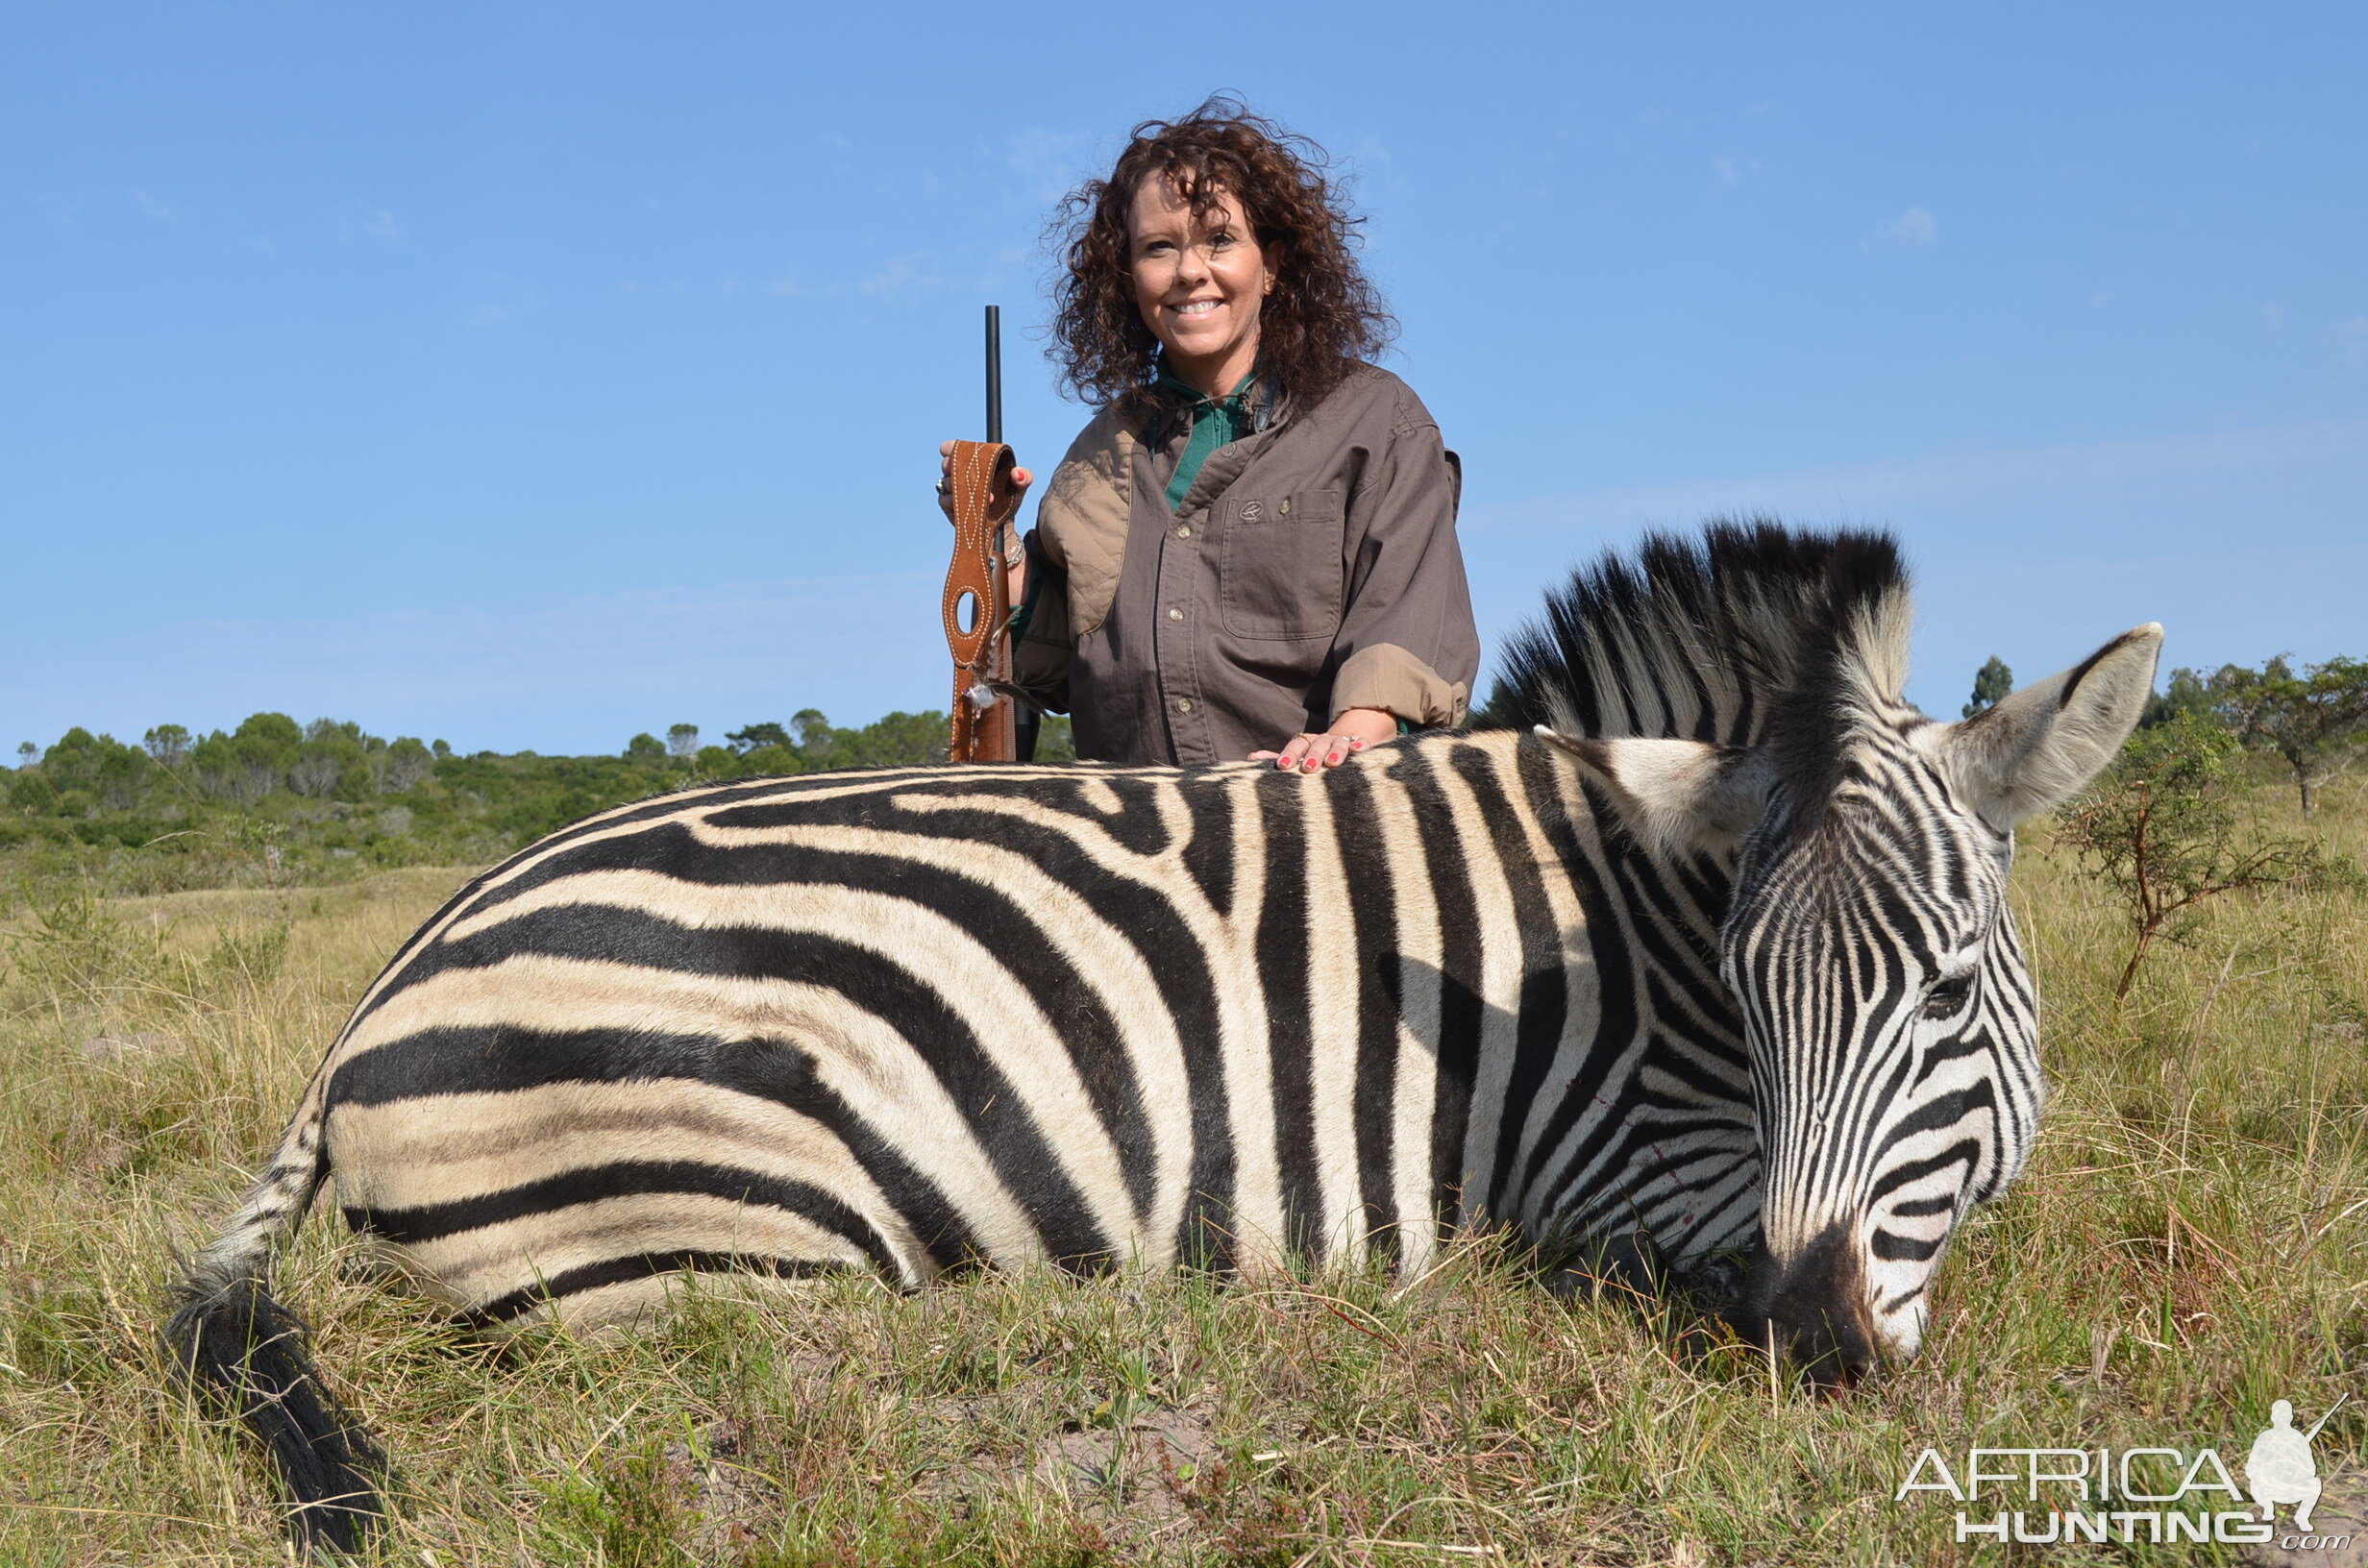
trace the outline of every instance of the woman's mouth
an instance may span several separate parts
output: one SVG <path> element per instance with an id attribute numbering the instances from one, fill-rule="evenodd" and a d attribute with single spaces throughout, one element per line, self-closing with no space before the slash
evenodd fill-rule
<path id="1" fill-rule="evenodd" d="M 1214 299 L 1193 301 L 1173 308 L 1176 314 L 1183 316 L 1196 316 L 1205 314 L 1215 309 L 1222 301 Z"/>

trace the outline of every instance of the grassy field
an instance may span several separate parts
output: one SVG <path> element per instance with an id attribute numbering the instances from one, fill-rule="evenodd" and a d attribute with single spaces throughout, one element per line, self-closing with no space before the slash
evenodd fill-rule
<path id="1" fill-rule="evenodd" d="M 1944 1562 L 1960 1558 L 1947 1499 L 1891 1499 L 1925 1444 L 1958 1459 L 1969 1446 L 2215 1446 L 2233 1468 L 2280 1396 L 2310 1421 L 2351 1393 L 2316 1444 L 2322 1474 L 2360 1462 L 2368 1376 L 2368 907 L 2353 893 L 2286 893 L 2217 905 L 2188 945 L 2159 948 L 2123 1008 L 2109 994 L 2125 946 L 2114 908 L 2050 850 L 2044 826 L 2028 835 L 2016 897 L 2042 991 L 2054 1106 L 2034 1164 L 2009 1200 L 1976 1217 L 1951 1255 L 1923 1360 L 1876 1385 L 1823 1399 L 1793 1389 L 1746 1347 L 1704 1345 L 1677 1312 L 1626 1299 L 1555 1300 L 1514 1260 L 1475 1245 L 1412 1286 L 1334 1276 L 1260 1288 L 1190 1278 L 991 1278 L 907 1297 L 855 1280 L 756 1305 L 705 1289 L 664 1335 L 619 1345 L 545 1336 L 496 1353 L 438 1325 L 414 1302 L 358 1279 L 341 1221 L 318 1212 L 280 1276 L 282 1295 L 314 1323 L 324 1371 L 397 1457 L 402 1509 L 382 1547 L 387 1563 L 931 1563 Z M 224 1217 L 356 993 L 462 872 L 409 870 L 319 891 L 186 894 L 69 906 L 45 926 L 17 921 L 0 1043 L 0 1564 L 280 1561 L 279 1509 L 258 1448 L 176 1392 L 153 1345 L 171 1258 Z M 2368 862 L 2368 790 L 2333 788 L 2312 831 Z M 2225 1560 L 2230 1548 L 2050 1547 L 2049 1561 Z"/>

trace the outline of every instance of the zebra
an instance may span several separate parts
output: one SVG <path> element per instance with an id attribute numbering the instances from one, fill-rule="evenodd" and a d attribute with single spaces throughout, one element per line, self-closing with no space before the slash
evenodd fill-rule
<path id="1" fill-rule="evenodd" d="M 537 1322 L 630 1327 L 663 1311 L 684 1270 L 737 1269 L 762 1290 L 850 1268 L 915 1288 L 975 1267 L 1390 1267 L 1416 1278 L 1458 1233 L 1504 1229 L 1542 1247 L 1588 1243 L 1607 1268 L 1734 1269 L 1738 1332 L 1833 1378 L 1916 1354 L 1933 1270 L 1969 1206 L 2000 1195 L 2027 1159 L 2043 1101 L 2033 985 L 2004 895 L 2016 823 L 2077 792 L 2121 747 L 2151 690 L 2161 628 L 2148 625 L 1965 723 L 1933 722 L 1905 700 L 1909 577 L 1887 534 L 1795 531 L 1766 521 L 1717 524 L 1575 572 L 1507 649 L 1488 725 L 1379 746 L 1338 769 L 949 766 L 725 782 L 609 810 L 555 833 L 469 882 L 391 958 L 327 1053 L 244 1207 L 189 1266 L 164 1337 L 177 1365 L 256 1426 L 280 1463 L 300 1538 L 351 1546 L 376 1518 L 382 1452 L 319 1382 L 299 1321 L 269 1295 L 269 1263 L 332 1176 L 344 1215 L 406 1280 L 491 1335 Z"/>

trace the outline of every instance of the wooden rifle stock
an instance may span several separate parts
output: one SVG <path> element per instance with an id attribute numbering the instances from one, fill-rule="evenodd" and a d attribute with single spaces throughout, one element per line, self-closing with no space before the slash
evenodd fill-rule
<path id="1" fill-rule="evenodd" d="M 1002 551 L 1003 536 L 1018 504 L 1009 480 L 1015 454 L 1000 442 L 953 442 L 950 478 L 955 541 L 942 600 L 943 625 L 954 668 L 950 759 L 954 762 L 1008 762 L 1017 760 L 1014 699 L 996 691 L 992 683 L 1010 681 L 1009 600 Z"/>
<path id="2" fill-rule="evenodd" d="M 950 482 L 956 539 L 942 601 L 943 622 L 954 671 L 950 760 L 956 762 L 1032 761 L 1037 730 L 1035 711 L 1022 712 L 1008 693 L 1012 671 L 1009 597 L 1004 550 L 1018 500 L 1009 482 L 1016 456 L 1001 441 L 999 306 L 985 306 L 986 441 L 953 443 Z"/>

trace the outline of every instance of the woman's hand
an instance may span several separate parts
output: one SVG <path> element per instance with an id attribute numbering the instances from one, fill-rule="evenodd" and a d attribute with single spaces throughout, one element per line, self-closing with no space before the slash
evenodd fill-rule
<path id="1" fill-rule="evenodd" d="M 1024 601 L 1026 589 L 1026 568 L 1024 554 L 1017 550 L 1018 527 L 1016 521 L 1008 526 L 1013 548 L 1006 557 L 1006 599 L 1015 608 Z M 953 504 L 950 493 L 952 441 L 941 443 L 941 483 L 937 495 L 940 507 L 950 524 L 953 521 Z M 1033 477 L 1030 469 L 1015 466 L 1010 473 L 1010 485 L 1014 500 L 1014 518 Z"/>
<path id="2" fill-rule="evenodd" d="M 951 478 L 951 453 L 955 443 L 949 441 L 941 444 L 941 485 L 938 491 L 938 499 L 941 509 L 950 524 L 953 517 L 953 506 L 950 488 Z M 1010 486 L 1015 499 L 1015 516 L 1018 502 L 1032 482 L 1032 470 L 1016 466 L 1010 471 Z"/>
<path id="3" fill-rule="evenodd" d="M 1325 733 L 1304 733 L 1294 737 L 1278 750 L 1260 750 L 1249 754 L 1252 761 L 1272 760 L 1277 768 L 1312 773 L 1320 769 L 1335 767 L 1366 748 L 1369 745 L 1396 738 L 1398 732 L 1396 716 L 1380 709 L 1346 709 L 1338 716 Z"/>

